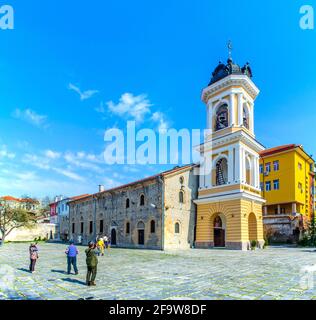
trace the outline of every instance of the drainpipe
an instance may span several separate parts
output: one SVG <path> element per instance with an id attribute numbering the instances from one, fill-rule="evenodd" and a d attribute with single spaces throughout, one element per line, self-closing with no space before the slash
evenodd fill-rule
<path id="1" fill-rule="evenodd" d="M 164 250 L 164 217 L 164 180 L 159 175 L 158 180 L 161 184 L 161 188 L 162 194 L 161 199 L 162 197 L 161 210 L 161 250 Z"/>

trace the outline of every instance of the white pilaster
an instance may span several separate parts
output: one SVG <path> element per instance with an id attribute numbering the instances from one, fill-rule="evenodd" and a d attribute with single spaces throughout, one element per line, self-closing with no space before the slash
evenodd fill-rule
<path id="1" fill-rule="evenodd" d="M 243 123 L 243 95 L 244 94 L 240 93 L 238 95 L 238 107 L 237 105 L 238 111 L 238 124 L 240 127 Z"/>
<path id="2" fill-rule="evenodd" d="M 233 148 L 231 147 L 229 147 L 228 152 L 229 150 L 228 157 L 228 184 L 230 184 L 234 183 L 233 178 L 233 164 L 234 166 L 233 159 Z"/>
<path id="3" fill-rule="evenodd" d="M 234 94 L 230 94 L 230 126 L 233 126 L 235 123 L 235 111 Z"/>
<path id="4" fill-rule="evenodd" d="M 240 145 L 236 147 L 236 167 L 235 165 L 236 172 L 235 170 L 236 176 L 236 181 L 240 183 L 241 183 L 244 181 L 245 173 L 244 175 L 245 167 L 245 152 L 244 148 Z"/>
<path id="5" fill-rule="evenodd" d="M 207 128 L 213 130 L 212 125 L 212 112 L 213 114 L 212 109 L 212 103 L 210 100 L 207 105 Z"/>
<path id="6" fill-rule="evenodd" d="M 249 122 L 250 128 L 249 126 L 250 131 L 254 134 L 254 104 L 252 103 L 250 103 L 250 107 Z"/>

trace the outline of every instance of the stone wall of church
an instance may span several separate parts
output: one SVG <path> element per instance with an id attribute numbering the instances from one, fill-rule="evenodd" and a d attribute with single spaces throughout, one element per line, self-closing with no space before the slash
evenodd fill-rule
<path id="1" fill-rule="evenodd" d="M 80 235 L 84 244 L 94 239 L 95 233 L 93 229 L 95 225 L 94 221 L 96 216 L 96 235 L 106 235 L 111 238 L 112 245 L 115 245 L 119 247 L 134 248 L 161 249 L 162 245 L 161 239 L 162 225 L 161 213 L 162 203 L 162 184 L 156 179 L 141 183 L 137 183 L 107 192 L 97 194 L 95 200 L 91 197 L 75 202 L 70 203 L 70 237 L 76 241 Z M 144 198 L 144 204 L 140 203 L 142 195 Z M 144 238 L 144 244 L 142 244 L 142 238 Z M 83 233 L 81 228 L 83 222 Z M 73 234 L 73 223 L 75 228 Z"/>
<path id="2" fill-rule="evenodd" d="M 165 177 L 165 195 L 164 234 L 164 249 L 187 249 L 193 247 L 194 243 L 194 234 L 196 214 L 196 206 L 193 202 L 197 197 L 199 179 L 197 175 L 194 175 L 194 169 L 190 168 Z"/>

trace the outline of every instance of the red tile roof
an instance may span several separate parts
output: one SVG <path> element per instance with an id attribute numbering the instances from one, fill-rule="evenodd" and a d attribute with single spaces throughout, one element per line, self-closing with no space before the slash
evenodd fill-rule
<path id="1" fill-rule="evenodd" d="M 84 198 L 90 195 L 91 194 L 82 194 L 84 195 L 74 196 L 70 198 L 71 201 L 78 200 L 82 198 Z"/>
<path id="2" fill-rule="evenodd" d="M 297 147 L 300 147 L 300 145 L 294 144 L 289 144 L 285 145 L 279 146 L 264 150 L 259 153 L 260 157 L 263 157 L 277 153 L 278 153 L 294 149 Z"/>
<path id="3" fill-rule="evenodd" d="M 10 196 L 4 196 L 0 198 L 1 200 L 8 201 L 14 201 L 19 202 L 20 200 L 20 199 Z"/>
<path id="4" fill-rule="evenodd" d="M 161 176 L 166 176 L 170 174 L 172 174 L 178 171 L 192 167 L 192 168 L 198 165 L 191 164 L 183 166 L 175 167 L 166 171 L 147 177 L 127 184 L 122 185 L 109 189 L 90 195 L 90 194 L 86 196 L 82 196 L 80 199 L 84 199 L 85 198 L 91 197 L 95 195 L 109 192 L 117 190 L 128 187 L 132 185 L 133 185 L 141 183 L 155 179 Z M 80 200 L 78 199 L 70 200 L 70 202 L 72 202 L 78 200 Z"/>

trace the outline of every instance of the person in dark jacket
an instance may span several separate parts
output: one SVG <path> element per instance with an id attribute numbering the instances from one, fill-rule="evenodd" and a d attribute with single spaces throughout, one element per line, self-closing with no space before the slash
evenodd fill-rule
<path id="1" fill-rule="evenodd" d="M 79 252 L 78 251 L 72 240 L 71 240 L 69 245 L 65 252 L 67 256 L 67 273 L 70 274 L 71 272 L 71 264 L 73 267 L 76 275 L 78 274 L 77 261 L 77 256 Z"/>
<path id="2" fill-rule="evenodd" d="M 91 241 L 88 245 L 88 249 L 85 250 L 86 255 L 87 273 L 86 280 L 86 284 L 89 286 L 95 286 L 95 280 L 97 272 L 97 268 L 98 260 L 97 255 L 96 244 L 95 243 Z"/>

